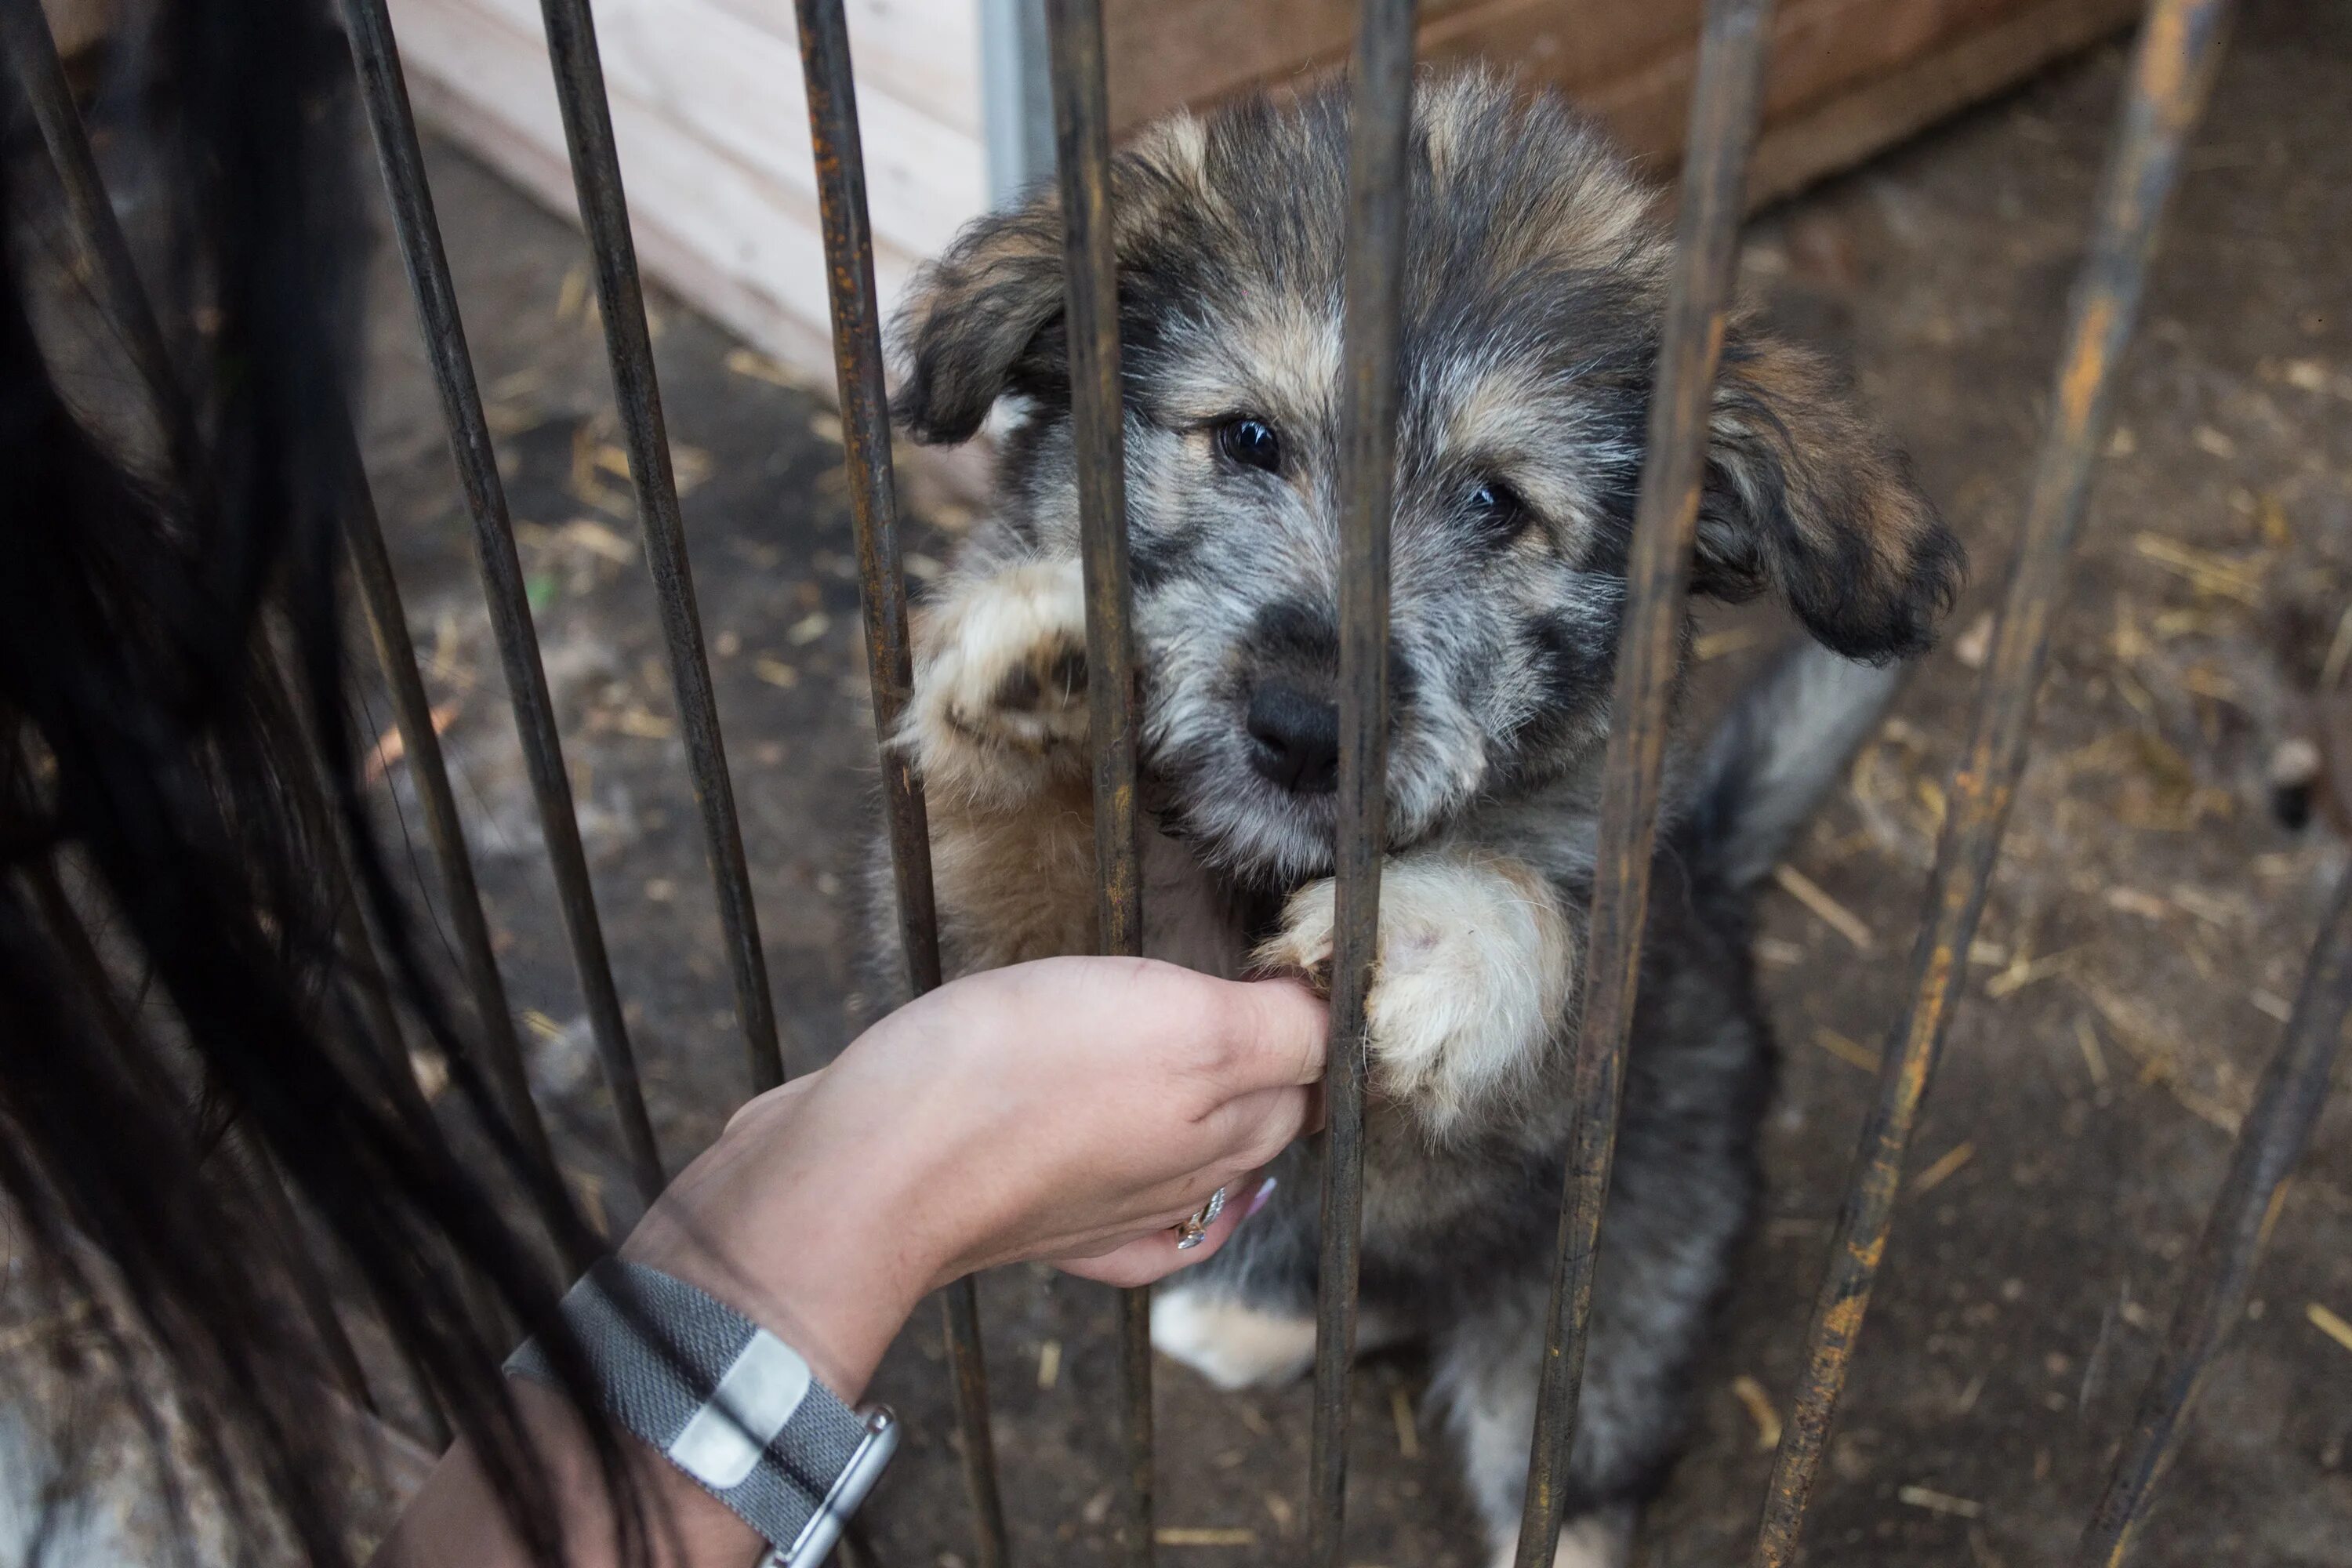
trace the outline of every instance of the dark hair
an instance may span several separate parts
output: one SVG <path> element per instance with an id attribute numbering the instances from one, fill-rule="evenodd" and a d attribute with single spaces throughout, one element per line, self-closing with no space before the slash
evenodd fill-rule
<path id="1" fill-rule="evenodd" d="M 350 417 L 362 241 L 350 61 L 341 33 L 320 0 L 172 0 L 110 48 L 107 110 L 141 194 L 134 236 L 172 343 L 170 384 L 141 384 L 42 228 L 58 207 L 15 73 L 0 71 L 8 142 L 0 167 L 0 447 L 10 467 L 0 490 L 0 1221 L 21 1235 L 48 1287 L 91 1301 L 103 1351 L 78 1371 L 115 1375 L 152 1436 L 167 1405 L 195 1415 L 181 1427 L 245 1554 L 276 1538 L 318 1564 L 347 1563 L 341 1475 L 321 1452 L 320 1386 L 337 1382 L 332 1302 L 358 1305 L 475 1450 L 537 1561 L 556 1562 L 562 1526 L 499 1369 L 520 1331 L 540 1333 L 570 1390 L 585 1389 L 582 1363 L 552 1314 L 563 1273 L 598 1248 L 557 1176 L 516 1134 L 428 969 L 362 803 L 347 710 L 338 531 L 362 485 Z M 447 1058 L 452 1088 L 436 1112 L 417 1091 L 388 1001 Z M 644 1547 L 614 1440 L 593 1426 L 630 1552 Z M 129 1368 L 160 1360 L 172 1386 L 151 1390 Z M 193 442 L 173 440 L 173 408 L 187 410 Z M 372 925 L 383 964 L 361 949 Z M 60 387 L 101 389 L 77 405 Z"/>

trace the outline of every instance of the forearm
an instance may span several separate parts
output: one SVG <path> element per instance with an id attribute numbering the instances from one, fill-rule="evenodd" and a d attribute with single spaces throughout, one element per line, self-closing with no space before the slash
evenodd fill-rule
<path id="1" fill-rule="evenodd" d="M 1181 1254 L 1172 1228 L 1216 1191 L 1264 1165 L 1308 1124 L 1328 1024 L 1321 1005 L 1295 984 L 1237 985 L 1140 960 L 1060 959 L 960 980 L 886 1017 L 825 1068 L 756 1099 L 664 1194 L 621 1249 L 621 1257 L 697 1286 L 793 1347 L 834 1393 L 855 1403 L 916 1303 L 944 1282 L 1000 1264 L 1043 1258 L 1109 1283 L 1141 1284 L 1213 1254 L 1247 1211 L 1231 1205 L 1197 1250 Z M 517 1568 L 530 1561 L 475 1456 L 461 1445 L 439 1466 L 376 1561 L 379 1568 L 436 1568 L 446 1562 Z M 553 1481 L 569 1568 L 605 1568 L 621 1561 L 592 1433 L 558 1392 L 518 1385 L 517 1399 Z M 634 1487 L 661 1568 L 744 1568 L 761 1551 L 750 1529 L 649 1449 L 632 1444 Z"/>
<path id="2" fill-rule="evenodd" d="M 889 1244 L 870 1172 L 777 1169 L 769 1130 L 736 1126 L 681 1175 L 622 1247 L 621 1257 L 695 1285 L 759 1323 L 803 1355 L 821 1382 L 848 1402 L 859 1399 L 885 1351 L 931 1280 L 929 1261 Z M 525 1568 L 531 1562 L 471 1447 L 461 1441 L 437 1466 L 374 1561 L 377 1568 L 429 1568 L 457 1562 L 487 1568 Z M 564 1392 L 518 1379 L 510 1384 L 527 1433 L 546 1470 L 563 1534 L 565 1568 L 617 1568 L 625 1561 L 615 1522 L 625 1516 L 606 1487 L 593 1436 Z M 747 1568 L 764 1548 L 749 1526 L 657 1453 L 613 1426 L 628 1463 L 628 1506 L 644 1520 L 650 1562 L 661 1568 Z M 754 1109 L 747 1117 L 790 1114 L 789 1103 Z M 768 1194 L 754 1208 L 743 1194 L 755 1187 Z"/>
<path id="3" fill-rule="evenodd" d="M 395 1530 L 374 1557 L 374 1568 L 434 1568 L 460 1562 L 471 1568 L 536 1568 L 470 1446 L 462 1439 L 450 1449 L 404 1512 Z M 511 1384 L 519 1415 L 543 1466 L 562 1531 L 565 1568 L 620 1568 L 626 1561 L 617 1523 L 625 1516 L 604 1484 L 592 1437 L 567 1397 L 559 1391 L 518 1380 Z M 630 1489 L 628 1502 L 644 1521 L 649 1562 L 659 1568 L 748 1568 L 765 1548 L 749 1526 L 665 1459 L 634 1438 L 621 1435 Z"/>

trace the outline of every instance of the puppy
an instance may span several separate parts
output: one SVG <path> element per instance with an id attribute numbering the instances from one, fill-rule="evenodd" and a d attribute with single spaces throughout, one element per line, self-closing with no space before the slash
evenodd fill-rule
<path id="1" fill-rule="evenodd" d="M 1370 1032 L 1361 1298 L 1365 1342 L 1424 1342 L 1491 1552 L 1507 1563 L 1516 1543 L 1563 1163 L 1612 672 L 1670 250 L 1655 202 L 1599 132 L 1564 106 L 1476 74 L 1423 79 L 1415 101 L 1395 489 L 1387 855 Z M 1327 973 L 1332 946 L 1341 302 L 1349 134 L 1344 93 L 1330 89 L 1164 121 L 1118 155 L 1113 171 L 1135 633 L 1141 676 L 1146 948 L 1217 973 Z M 1759 1187 L 1755 1144 L 1771 1057 L 1747 959 L 1750 893 L 1883 709 L 1895 660 L 1924 648 L 1958 587 L 1962 554 L 1885 438 L 1856 414 L 1821 360 L 1735 319 L 1725 346 L 1696 546 L 1695 591 L 1727 601 L 1775 590 L 1818 642 L 1764 674 L 1680 783 L 1660 845 L 1559 1563 L 1622 1561 L 1637 1502 L 1659 1482 L 1685 1426 L 1693 1365 Z M 919 619 L 914 697 L 899 735 L 927 789 L 942 936 L 951 973 L 1089 949 L 1095 919 L 1082 608 L 1059 213 L 1045 195 L 975 222 L 919 280 L 897 328 L 898 424 L 919 442 L 960 443 L 998 419 L 1000 508 L 971 535 Z M 1213 1259 L 1160 1290 L 1154 1343 L 1224 1388 L 1297 1377 L 1311 1361 L 1319 1178 L 1307 1148 L 1283 1156 L 1276 1197 Z M 887 852 L 877 847 L 875 953 L 891 954 Z"/>

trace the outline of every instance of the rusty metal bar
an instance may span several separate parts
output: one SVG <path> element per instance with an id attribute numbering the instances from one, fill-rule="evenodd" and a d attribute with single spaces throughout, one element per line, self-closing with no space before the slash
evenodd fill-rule
<path id="1" fill-rule="evenodd" d="M 1755 1568 L 1784 1568 L 1795 1555 L 1807 1503 L 1884 1254 L 1913 1124 L 1959 995 L 1959 983 L 2024 762 L 2033 706 L 2073 546 L 2085 507 L 2093 462 L 2105 438 L 2118 363 L 2131 331 L 2162 211 L 2219 60 L 2230 0 L 2158 0 L 2138 38 L 2119 123 L 2096 204 L 2088 254 L 2078 276 L 2041 453 L 2031 481 L 2021 534 L 1966 748 L 1947 791 L 1950 802 L 1912 963 L 1912 1005 L 1887 1037 L 1877 1100 L 1867 1121 L 1813 1311 L 1804 1366 L 1776 1458 L 1752 1561 Z"/>
<path id="2" fill-rule="evenodd" d="M 582 219 L 593 259 L 602 319 L 643 533 L 730 963 L 736 1008 L 744 1033 L 753 1093 L 780 1085 L 784 1075 L 773 1005 L 699 616 L 606 91 L 589 0 L 542 0 L 541 9 Z"/>
<path id="3" fill-rule="evenodd" d="M 1635 1007 L 1666 739 L 1717 376 L 1733 281 L 1748 163 L 1758 128 L 1772 6 L 1769 0 L 1710 0 L 1705 12 L 1677 212 L 1676 240 L 1627 570 L 1626 599 L 1615 672 L 1573 1094 L 1577 1113 L 1567 1171 L 1516 1564 L 1520 1568 L 1550 1564 L 1561 1515 L 1584 1360 L 1601 1221 L 1609 1188 L 1622 1090 L 1626 1044 Z"/>
<path id="4" fill-rule="evenodd" d="M 40 0 L 0 0 L 0 46 L 9 57 L 64 194 L 69 224 L 89 262 L 90 285 L 103 312 L 116 329 L 138 374 L 144 380 L 172 472 L 184 483 L 196 481 L 202 451 L 193 410 L 173 365 L 164 336 L 106 191 Z"/>
<path id="5" fill-rule="evenodd" d="M 1335 941 L 1325 1094 L 1318 1309 L 1308 1494 L 1310 1565 L 1339 1568 L 1343 1560 L 1349 1377 L 1355 1342 L 1360 1257 L 1367 1000 L 1376 965 L 1381 870 L 1385 851 L 1390 548 L 1404 275 L 1411 191 L 1412 97 L 1415 10 L 1413 0 L 1362 0 L 1351 70 L 1350 141 L 1342 340 L 1339 604 L 1340 628 L 1339 759 L 1335 816 Z"/>
<path id="6" fill-rule="evenodd" d="M 2074 1556 L 2075 1568 L 2122 1568 L 2154 1497 L 2178 1450 L 2191 1409 L 2212 1362 L 2243 1310 L 2261 1251 L 2284 1189 L 2321 1112 L 2342 1047 L 2347 1015 L 2352 1008 L 2352 872 L 2341 879 L 2277 1050 L 2269 1061 L 2186 1277 L 2189 1284 L 2144 1391 L 2137 1418 Z"/>
<path id="7" fill-rule="evenodd" d="M 1143 951 L 1137 799 L 1139 687 L 1131 634 L 1115 221 L 1111 209 L 1110 150 L 1105 43 L 1101 0 L 1048 0 L 1047 23 L 1057 170 L 1065 229 L 1066 320 L 1081 526 L 1097 882 L 1097 949 L 1107 954 L 1140 955 Z M 1154 1556 L 1153 1408 L 1149 1287 L 1122 1291 L 1120 1312 L 1123 1435 L 1129 1475 L 1128 1561 L 1148 1568 Z"/>
<path id="8" fill-rule="evenodd" d="M 394 218 L 471 519 L 486 597 L 590 1024 L 635 1184 L 649 1204 L 666 1181 L 606 951 L 562 752 L 491 436 L 487 426 L 384 0 L 343 0 L 346 22 Z"/>
<path id="9" fill-rule="evenodd" d="M 543 1121 L 534 1102 L 468 849 L 380 521 L 362 475 L 356 472 L 344 527 L 347 550 L 372 639 L 390 692 L 395 722 L 416 785 L 457 945 L 484 1047 L 483 1062 L 525 1151 L 551 1174 L 557 1168 Z"/>
<path id="10" fill-rule="evenodd" d="M 842 0 L 794 0 L 826 254 L 829 300 L 874 718 L 877 738 L 894 735 L 911 694 L 912 669 L 870 227 L 853 68 Z M 975 1517 L 978 1568 L 1005 1568 L 1011 1554 L 996 1473 L 974 1283 L 968 1278 L 951 1285 L 942 1293 L 963 1467 Z M 938 987 L 942 975 L 927 815 L 920 784 L 904 751 L 885 744 L 879 758 L 900 939 L 914 994 Z"/>

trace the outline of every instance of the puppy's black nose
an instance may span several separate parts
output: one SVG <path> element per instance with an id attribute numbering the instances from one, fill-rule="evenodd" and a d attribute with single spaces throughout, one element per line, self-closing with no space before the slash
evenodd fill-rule
<path id="1" fill-rule="evenodd" d="M 1293 794 L 1327 795 L 1336 790 L 1339 747 L 1339 721 L 1336 704 L 1285 682 L 1272 679 L 1256 687 L 1245 718 L 1253 765 L 1261 775 Z"/>

